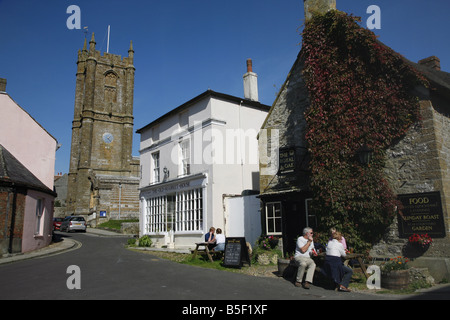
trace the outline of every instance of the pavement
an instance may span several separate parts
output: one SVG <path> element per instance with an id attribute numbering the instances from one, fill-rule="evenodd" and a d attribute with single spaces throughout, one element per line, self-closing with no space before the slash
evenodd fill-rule
<path id="1" fill-rule="evenodd" d="M 78 241 L 68 237 L 65 237 L 59 241 L 52 242 L 50 245 L 44 248 L 25 253 L 7 254 L 0 256 L 0 265 L 30 259 L 43 257 L 52 255 L 72 250 L 78 249 L 82 244 Z M 95 236 L 116 237 L 124 237 L 128 238 L 133 237 L 133 235 L 123 234 L 116 232 L 88 227 L 86 231 L 87 234 Z"/>

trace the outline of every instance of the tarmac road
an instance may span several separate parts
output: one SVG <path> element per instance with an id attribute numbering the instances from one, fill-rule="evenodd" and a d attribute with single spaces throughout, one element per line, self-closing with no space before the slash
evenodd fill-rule
<path id="1" fill-rule="evenodd" d="M 88 233 L 62 233 L 64 240 L 58 246 L 64 250 L 49 249 L 41 251 L 42 255 L 29 256 L 23 255 L 0 259 L 0 299 L 5 300 L 27 299 L 48 300 L 76 300 L 81 299 L 100 300 L 178 300 L 176 312 L 180 312 L 181 308 L 191 306 L 190 302 L 210 301 L 214 300 L 233 301 L 238 304 L 251 302 L 257 304 L 274 300 L 290 301 L 295 300 L 371 300 L 415 298 L 449 299 L 449 286 L 433 295 L 410 296 L 363 294 L 354 292 L 344 293 L 313 286 L 310 290 L 295 287 L 292 283 L 281 278 L 264 278 L 179 264 L 150 255 L 132 251 L 125 248 L 127 237 L 110 234 Z M 78 267 L 79 273 L 68 270 L 70 266 Z M 75 284 L 80 285 L 79 289 L 69 289 Z"/>

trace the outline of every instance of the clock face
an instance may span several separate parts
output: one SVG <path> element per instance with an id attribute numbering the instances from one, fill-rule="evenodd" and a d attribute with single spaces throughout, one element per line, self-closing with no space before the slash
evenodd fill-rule
<path id="1" fill-rule="evenodd" d="M 103 139 L 105 143 L 110 143 L 112 142 L 114 138 L 112 134 L 110 133 L 104 133 L 103 135 Z"/>

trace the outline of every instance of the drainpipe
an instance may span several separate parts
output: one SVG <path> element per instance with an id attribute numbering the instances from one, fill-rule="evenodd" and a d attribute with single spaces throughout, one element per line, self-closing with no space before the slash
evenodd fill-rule
<path id="1" fill-rule="evenodd" d="M 10 229 L 9 242 L 8 251 L 11 255 L 13 252 L 13 247 L 14 233 L 15 225 L 16 211 L 17 193 L 17 189 L 14 185 L 13 187 L 13 194 L 12 209 L 11 220 Z"/>
<path id="2" fill-rule="evenodd" d="M 119 211 L 118 218 L 120 221 L 121 217 L 121 199 L 122 189 L 122 185 L 123 184 L 119 183 Z"/>

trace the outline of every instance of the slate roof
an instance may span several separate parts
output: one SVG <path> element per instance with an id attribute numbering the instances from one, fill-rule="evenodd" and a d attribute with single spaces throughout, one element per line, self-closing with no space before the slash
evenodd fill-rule
<path id="1" fill-rule="evenodd" d="M 242 102 L 243 106 L 254 108 L 262 110 L 269 111 L 271 107 L 260 103 L 259 101 L 254 101 L 222 93 L 218 92 L 208 89 L 208 90 L 179 106 L 165 114 L 148 124 L 141 128 L 136 131 L 136 133 L 141 133 L 145 130 L 151 127 L 165 119 L 184 110 L 193 104 L 207 97 L 213 97 L 224 100 L 234 102 L 238 104 Z"/>
<path id="2" fill-rule="evenodd" d="M 414 68 L 426 78 L 429 82 L 431 90 L 439 92 L 443 97 L 450 100 L 450 73 L 441 70 L 437 70 L 431 67 L 418 63 L 413 62 L 409 60 L 405 57 L 399 53 L 400 57 L 405 63 L 410 65 Z M 297 57 L 286 78 L 286 79 L 278 93 L 276 98 L 269 111 L 266 118 L 261 127 L 261 129 L 264 129 L 268 120 L 272 113 L 273 109 L 274 109 L 281 94 L 286 87 L 292 74 L 298 63 L 300 63 L 302 59 L 302 51 L 300 50 Z M 393 49 L 386 45 L 381 41 L 377 40 L 380 45 L 385 47 L 389 49 L 394 54 L 398 54 Z"/>
<path id="3" fill-rule="evenodd" d="M 54 191 L 49 188 L 44 184 L 34 175 L 19 161 L 5 148 L 0 144 L 0 185 L 23 187 L 47 193 L 55 196 L 57 195 Z"/>
<path id="4" fill-rule="evenodd" d="M 407 61 L 415 68 L 427 78 L 431 85 L 431 89 L 435 89 L 442 93 L 445 97 L 450 99 L 450 73 L 443 71 L 434 69 L 424 65 L 418 63 L 414 63 L 410 61 Z"/>

